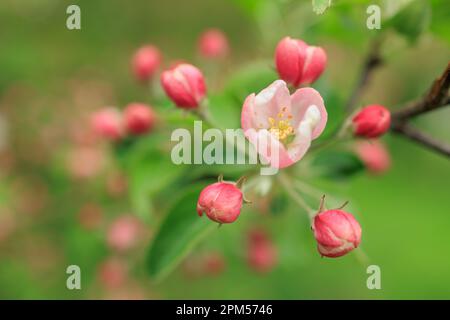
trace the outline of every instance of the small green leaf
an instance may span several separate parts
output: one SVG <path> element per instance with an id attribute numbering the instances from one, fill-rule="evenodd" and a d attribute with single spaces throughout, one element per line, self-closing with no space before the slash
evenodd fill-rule
<path id="1" fill-rule="evenodd" d="M 168 213 L 161 225 L 149 250 L 147 261 L 148 270 L 151 277 L 158 280 L 162 279 L 170 273 L 176 266 L 195 246 L 200 241 L 210 232 L 219 226 L 205 217 L 199 217 L 196 212 L 196 205 L 200 191 L 206 185 L 202 183 L 194 186 L 187 190 L 185 194 L 178 199 Z"/>
<path id="2" fill-rule="evenodd" d="M 401 9 L 391 18 L 386 22 L 386 26 L 390 26 L 400 34 L 404 36 L 412 43 L 419 37 L 422 32 L 426 30 L 430 22 L 431 14 L 431 8 L 429 2 L 426 0 L 414 0 L 406 5 Z"/>
<path id="3" fill-rule="evenodd" d="M 278 78 L 275 70 L 272 66 L 272 62 L 267 61 L 261 62 L 261 61 L 250 64 L 239 70 L 231 77 L 225 87 L 226 94 L 236 101 L 240 111 L 240 109 L 246 97 L 252 93 L 258 93 Z"/>
<path id="4" fill-rule="evenodd" d="M 327 152 L 323 152 L 317 155 L 317 156 L 312 162 L 312 166 L 319 174 L 321 176 L 331 179 L 340 180 L 351 177 L 365 169 L 364 168 L 364 165 L 358 157 L 354 154 L 350 152 L 346 151 L 331 151 Z"/>
<path id="5" fill-rule="evenodd" d="M 270 205 L 270 210 L 272 214 L 277 215 L 282 214 L 286 211 L 288 206 L 289 200 L 284 192 L 280 192 L 275 195 L 274 196 L 271 200 Z"/>
<path id="6" fill-rule="evenodd" d="M 323 14 L 331 5 L 331 0 L 312 0 L 313 11 L 317 14 Z"/>

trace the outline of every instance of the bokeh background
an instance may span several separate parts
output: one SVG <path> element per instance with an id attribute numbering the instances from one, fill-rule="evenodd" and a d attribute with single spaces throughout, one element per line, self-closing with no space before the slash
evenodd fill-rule
<path id="1" fill-rule="evenodd" d="M 144 140 L 127 153 L 134 153 L 143 169 L 131 174 L 121 166 L 120 154 L 107 143 L 93 142 L 88 133 L 86 119 L 90 113 L 106 105 L 122 107 L 133 100 L 156 105 L 160 103 L 149 88 L 136 83 L 130 71 L 130 57 L 139 46 L 151 42 L 162 50 L 165 66 L 178 59 L 192 62 L 204 70 L 212 92 L 219 92 L 235 73 L 264 67 L 274 77 L 272 58 L 276 42 L 287 34 L 324 47 L 328 54 L 328 68 L 317 86 L 333 92 L 334 101 L 345 101 L 350 94 L 371 41 L 378 32 L 366 29 L 367 3 L 360 1 L 338 1 L 321 16 L 312 11 L 311 1 L 143 0 L 127 2 L 116 0 L 80 1 L 36 0 L 2 0 L 0 7 L 0 299 L 161 298 L 268 299 L 409 299 L 450 298 L 450 160 L 391 133 L 382 139 L 389 148 L 392 164 L 389 172 L 376 176 L 363 172 L 345 180 L 309 179 L 309 183 L 338 199 L 349 200 L 363 228 L 363 248 L 371 263 L 381 266 L 382 290 L 367 290 L 366 266 L 354 253 L 339 259 L 320 259 L 306 217 L 287 197 L 258 199 L 242 214 L 238 222 L 211 233 L 164 279 L 155 282 L 148 274 L 146 259 L 148 248 L 173 194 L 179 191 L 176 185 L 163 185 L 164 180 L 171 178 L 172 166 L 146 167 L 154 155 L 146 149 L 149 144 L 168 144 L 170 133 Z M 385 62 L 374 74 L 358 105 L 376 102 L 395 109 L 407 101 L 420 97 L 447 65 L 450 52 L 450 4 L 446 1 L 426 1 L 431 11 L 412 20 L 425 25 L 423 32 L 411 39 L 394 30 L 384 30 L 389 10 L 399 1 L 372 1 L 382 6 L 382 30 L 386 36 L 382 52 Z M 246 231 L 255 224 L 268 229 L 278 252 L 277 264 L 270 272 L 257 273 L 246 264 Z M 197 39 L 204 30 L 211 27 L 221 28 L 229 37 L 231 54 L 224 62 L 207 62 L 198 55 Z M 108 231 L 119 216 L 138 219 L 139 238 L 136 247 L 126 252 L 117 252 L 108 243 Z M 447 108 L 426 115 L 414 121 L 415 125 L 444 141 L 450 142 L 449 122 L 450 112 Z M 82 273 L 82 290 L 68 290 L 66 268 L 72 264 L 80 266 Z M 68 30 L 66 8 L 71 3 L 81 7 L 81 30 Z M 219 266 L 199 267 L 212 255 L 220 255 Z M 168 112 L 175 108 L 162 98 L 160 113 Z M 224 117 L 235 117 L 239 112 L 224 109 Z M 262 77 L 258 91 L 271 82 Z M 342 108 L 343 103 L 333 102 L 327 108 Z M 152 184 L 147 189 L 135 181 Z M 194 208 L 186 208 L 187 213 L 196 214 Z"/>

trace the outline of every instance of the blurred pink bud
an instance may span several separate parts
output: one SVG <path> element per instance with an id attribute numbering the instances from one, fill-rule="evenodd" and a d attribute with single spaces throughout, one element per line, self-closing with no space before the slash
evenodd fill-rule
<path id="1" fill-rule="evenodd" d="M 79 222 L 84 228 L 88 230 L 92 230 L 96 229 L 101 225 L 103 218 L 103 212 L 102 208 L 98 205 L 94 203 L 86 203 L 80 210 L 78 214 L 78 218 Z"/>
<path id="2" fill-rule="evenodd" d="M 269 236 L 264 230 L 260 229 L 255 229 L 250 232 L 248 236 L 247 255 L 248 263 L 251 268 L 256 271 L 262 273 L 270 272 L 277 263 L 277 252 L 276 248 L 271 240 Z"/>
<path id="3" fill-rule="evenodd" d="M 139 81 L 146 82 L 153 76 L 159 67 L 161 63 L 162 59 L 161 53 L 157 47 L 150 45 L 140 47 L 134 55 L 132 61 L 132 68 L 134 75 Z"/>
<path id="4" fill-rule="evenodd" d="M 389 152 L 384 145 L 380 141 L 372 140 L 370 141 L 359 141 L 356 145 L 356 152 L 369 171 L 375 174 L 380 174 L 386 171 L 390 168 L 391 162 Z"/>
<path id="5" fill-rule="evenodd" d="M 126 191 L 128 186 L 126 177 L 122 174 L 118 172 L 109 172 L 106 183 L 106 188 L 109 195 L 112 196 L 117 197 L 123 195 Z"/>
<path id="6" fill-rule="evenodd" d="M 167 95 L 178 107 L 188 109 L 197 108 L 200 104 L 204 97 L 206 92 L 206 87 L 203 75 L 199 69 L 192 65 L 184 63 L 177 65 L 170 69 L 163 72 L 161 76 L 161 83 Z"/>
<path id="7" fill-rule="evenodd" d="M 234 183 L 226 182 L 218 182 L 208 186 L 201 191 L 197 205 L 197 212 L 201 217 L 205 212 L 209 219 L 219 223 L 231 223 L 235 221 L 240 214 L 243 200 L 243 195 L 241 191 Z"/>
<path id="8" fill-rule="evenodd" d="M 125 108 L 124 113 L 124 121 L 127 132 L 136 135 L 144 134 L 152 130 L 156 120 L 156 116 L 153 110 L 150 106 L 140 103 L 131 103 Z"/>
<path id="9" fill-rule="evenodd" d="M 212 275 L 218 275 L 222 273 L 225 269 L 225 262 L 224 258 L 222 254 L 218 252 L 209 252 L 204 258 L 204 265 L 205 273 Z"/>
<path id="10" fill-rule="evenodd" d="M 105 158 L 102 149 L 95 147 L 91 147 L 82 146 L 76 148 L 69 154 L 67 166 L 69 171 L 74 178 L 84 179 L 93 177 L 99 173 L 103 169 L 105 162 Z"/>
<path id="11" fill-rule="evenodd" d="M 91 118 L 91 124 L 93 129 L 95 133 L 102 137 L 115 141 L 120 139 L 123 135 L 123 128 L 122 117 L 120 113 L 117 109 L 111 107 L 107 107 L 93 114 Z"/>
<path id="12" fill-rule="evenodd" d="M 314 218 L 313 225 L 312 227 L 318 244 L 318 250 L 322 256 L 331 257 L 333 258 L 342 256 L 354 249 L 357 248 L 361 240 L 361 227 L 354 217 L 349 213 L 336 209 L 318 213 Z"/>
<path id="13" fill-rule="evenodd" d="M 354 135 L 367 138 L 373 138 L 378 137 L 382 135 L 389 130 L 391 119 L 390 111 L 383 106 L 379 105 L 369 105 L 364 108 L 355 115 L 352 120 L 353 124 L 354 131 Z"/>
<path id="14" fill-rule="evenodd" d="M 119 251 L 126 251 L 130 249 L 136 245 L 141 235 L 141 224 L 139 220 L 135 217 L 131 215 L 123 215 L 114 220 L 110 226 L 107 232 L 107 242 L 110 248 Z"/>
<path id="15" fill-rule="evenodd" d="M 321 47 L 309 46 L 301 40 L 297 39 L 293 39 L 289 37 L 285 37 L 277 45 L 275 53 L 275 64 L 280 78 L 297 87 L 303 84 L 309 84 L 317 80 L 320 75 L 322 74 L 326 67 L 327 57 L 325 52 Z"/>
<path id="16" fill-rule="evenodd" d="M 127 278 L 127 267 L 124 262 L 116 258 L 111 257 L 113 258 L 109 258 L 100 264 L 98 274 L 99 279 L 103 286 L 112 289 L 120 287 L 126 282 Z"/>
<path id="17" fill-rule="evenodd" d="M 221 30 L 215 29 L 209 29 L 202 34 L 199 39 L 199 51 L 201 55 L 207 58 L 218 58 L 223 57 L 227 55 L 229 50 L 228 40 L 225 34 Z"/>

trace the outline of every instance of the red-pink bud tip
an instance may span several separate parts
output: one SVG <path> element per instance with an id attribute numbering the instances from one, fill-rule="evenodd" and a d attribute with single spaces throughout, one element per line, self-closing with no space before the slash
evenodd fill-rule
<path id="1" fill-rule="evenodd" d="M 379 105 L 369 105 L 364 108 L 355 115 L 352 120 L 353 123 L 354 135 L 367 138 L 374 138 L 378 137 L 382 135 L 389 130 L 390 125 L 391 121 L 391 115 L 389 110 L 383 106 Z"/>
<path id="2" fill-rule="evenodd" d="M 199 69 L 192 65 L 184 63 L 181 63 L 168 70 L 164 71 L 161 76 L 161 84 L 167 95 L 178 107 L 188 109 L 198 108 L 206 93 L 206 87 L 203 75 Z"/>
<path id="3" fill-rule="evenodd" d="M 376 174 L 380 174 L 385 172 L 389 169 L 391 165 L 391 161 L 389 152 L 385 146 L 380 141 L 374 140 L 368 141 L 358 141 L 355 147 L 358 156 L 364 164 L 369 172 Z"/>
<path id="4" fill-rule="evenodd" d="M 152 45 L 148 45 L 142 47 L 137 50 L 132 59 L 132 70 L 134 75 L 137 80 L 143 82 L 147 82 L 155 74 L 161 63 L 162 57 L 159 49 Z"/>
<path id="5" fill-rule="evenodd" d="M 93 130 L 96 134 L 100 136 L 114 141 L 118 140 L 122 138 L 124 132 L 123 128 L 122 117 L 119 111 L 115 108 L 107 107 L 95 113 L 91 116 L 91 125 Z"/>
<path id="6" fill-rule="evenodd" d="M 228 40 L 225 34 L 220 30 L 214 29 L 207 30 L 200 36 L 198 44 L 200 54 L 206 58 L 220 58 L 225 56 L 228 54 L 229 48 Z"/>
<path id="7" fill-rule="evenodd" d="M 310 46 L 301 40 L 297 39 L 293 39 L 289 37 L 284 37 L 278 44 L 275 51 L 275 63 L 280 78 L 296 87 L 305 84 L 310 84 L 318 79 L 325 69 L 327 61 L 327 57 L 325 51 L 320 47 Z"/>
<path id="8" fill-rule="evenodd" d="M 126 130 L 130 133 L 135 135 L 139 135 L 144 134 L 152 130 L 156 120 L 156 116 L 153 110 L 150 106 L 140 103 L 131 103 L 125 108 L 124 113 L 124 121 Z"/>

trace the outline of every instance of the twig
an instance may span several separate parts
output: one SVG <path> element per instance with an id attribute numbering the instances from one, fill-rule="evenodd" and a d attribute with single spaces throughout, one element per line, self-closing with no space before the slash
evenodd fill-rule
<path id="1" fill-rule="evenodd" d="M 281 172 L 281 173 L 277 175 L 277 177 L 280 183 L 285 189 L 285 190 L 292 199 L 301 207 L 306 211 L 308 215 L 311 219 L 313 218 L 315 214 L 315 210 L 312 209 L 305 201 L 294 189 L 291 182 L 290 181 L 285 174 Z"/>
<path id="2" fill-rule="evenodd" d="M 392 113 L 392 119 L 391 130 L 425 146 L 432 150 L 442 154 L 450 158 L 450 145 L 440 142 L 416 129 L 407 124 L 409 120 L 422 114 L 447 106 L 450 102 L 449 90 L 450 84 L 450 63 L 449 63 L 441 76 L 435 80 L 427 94 L 420 100 L 409 103 L 404 107 L 397 111 Z"/>
<path id="3" fill-rule="evenodd" d="M 408 104 L 403 108 L 393 113 L 392 116 L 393 121 L 396 122 L 404 121 L 422 114 L 428 112 L 432 111 L 445 106 L 450 103 L 450 98 L 448 93 L 450 85 L 450 62 L 449 62 L 446 69 L 440 77 L 436 79 L 428 92 L 425 97 L 420 100 L 412 102 Z"/>
<path id="4" fill-rule="evenodd" d="M 406 137 L 413 141 L 417 142 L 430 149 L 437 152 L 450 157 L 450 145 L 437 141 L 429 135 L 423 133 L 419 130 L 412 127 L 406 123 L 399 123 L 394 125 L 391 129 L 393 132 L 401 134 Z"/>
<path id="5" fill-rule="evenodd" d="M 354 108 L 356 103 L 359 99 L 368 83 L 371 75 L 376 68 L 382 64 L 382 59 L 380 53 L 381 39 L 377 38 L 371 45 L 369 49 L 369 53 L 365 60 L 364 64 L 362 69 L 358 80 L 346 105 L 346 110 L 349 114 Z"/>

